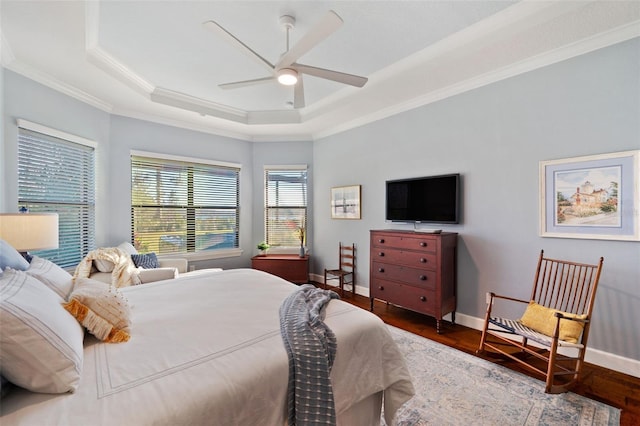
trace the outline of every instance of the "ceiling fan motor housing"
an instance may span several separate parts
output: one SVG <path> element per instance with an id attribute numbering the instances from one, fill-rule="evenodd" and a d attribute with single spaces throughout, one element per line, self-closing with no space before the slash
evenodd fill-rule
<path id="1" fill-rule="evenodd" d="M 279 22 L 281 26 L 282 26 L 284 30 L 289 30 L 294 28 L 295 27 L 295 23 L 296 21 L 294 17 L 290 15 L 284 15 L 279 18 Z"/>

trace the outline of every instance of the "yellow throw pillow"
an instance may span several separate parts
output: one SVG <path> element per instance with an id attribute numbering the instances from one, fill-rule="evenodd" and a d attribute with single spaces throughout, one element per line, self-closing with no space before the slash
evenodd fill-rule
<path id="1" fill-rule="evenodd" d="M 524 325 L 532 329 L 548 336 L 553 336 L 557 319 L 554 315 L 557 311 L 570 318 L 585 319 L 587 315 L 581 315 L 571 314 L 542 306 L 531 300 L 528 306 L 520 321 Z M 571 343 L 577 343 L 580 336 L 583 330 L 584 324 L 580 322 L 562 319 L 560 323 L 559 339 Z"/>
<path id="2" fill-rule="evenodd" d="M 65 309 L 73 315 L 88 331 L 101 340 L 114 343 L 128 341 L 130 337 L 130 308 L 126 299 L 118 289 L 108 284 L 87 278 L 79 278 L 76 282 L 68 302 L 63 305 Z"/>

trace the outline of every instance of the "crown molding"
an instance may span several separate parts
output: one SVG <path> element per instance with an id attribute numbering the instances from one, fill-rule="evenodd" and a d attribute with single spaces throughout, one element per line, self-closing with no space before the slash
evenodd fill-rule
<path id="1" fill-rule="evenodd" d="M 498 68 L 474 77 L 410 99 L 359 117 L 349 122 L 342 123 L 341 125 L 328 127 L 324 130 L 313 134 L 314 139 L 319 139 L 339 133 L 426 105 L 512 77 L 604 48 L 636 38 L 640 36 L 640 19 L 604 32 L 528 58 L 504 67 Z M 374 75 L 370 79 L 373 83 L 398 76 L 396 72 L 387 74 L 389 70 L 384 70 L 378 75 Z M 332 99 L 326 101 L 331 104 Z"/>
<path id="2" fill-rule="evenodd" d="M 611 3 L 595 1 L 569 2 L 542 2 L 525 0 L 438 42 L 370 76 L 368 85 L 360 89 L 346 87 L 307 107 L 300 110 L 246 111 L 154 85 L 99 46 L 99 2 L 85 2 L 85 51 L 87 60 L 143 97 L 140 101 L 152 103 L 143 111 L 134 111 L 122 105 L 116 106 L 65 83 L 20 61 L 14 54 L 0 27 L 2 63 L 6 68 L 78 100 L 110 113 L 247 141 L 307 141 L 320 139 L 546 66 L 635 38 L 640 37 L 640 21 L 637 3 L 627 2 L 609 10 Z M 424 76 L 439 71 L 443 85 L 429 85 Z M 448 71 L 475 70 L 480 74 L 460 73 L 447 81 Z M 559 27 L 568 31 L 561 34 L 548 31 Z M 481 67 L 474 66 L 478 58 L 482 58 Z M 584 26 L 577 32 L 570 25 Z M 488 58 L 482 57 L 485 51 L 491 53 Z M 602 13 L 610 11 L 604 20 Z M 594 35 L 581 37 L 581 33 Z M 506 53 L 501 49 L 513 49 Z"/>
<path id="3" fill-rule="evenodd" d="M 113 77 L 125 84 L 139 93 L 147 96 L 154 91 L 155 86 L 114 57 L 102 48 L 96 46 L 86 50 L 86 57 L 88 61 Z"/>
<path id="4" fill-rule="evenodd" d="M 28 65 L 27 65 L 16 59 L 5 67 L 9 70 L 35 81 L 43 85 L 101 110 L 110 113 L 113 109 L 113 105 L 83 91 L 77 88 L 59 80 Z"/>

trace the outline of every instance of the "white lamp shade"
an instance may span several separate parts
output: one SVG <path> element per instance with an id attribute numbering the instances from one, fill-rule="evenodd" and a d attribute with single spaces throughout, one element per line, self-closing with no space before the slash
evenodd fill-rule
<path id="1" fill-rule="evenodd" d="M 58 213 L 4 213 L 0 215 L 0 237 L 20 252 L 26 252 L 30 250 L 34 250 L 53 249 L 58 248 Z"/>

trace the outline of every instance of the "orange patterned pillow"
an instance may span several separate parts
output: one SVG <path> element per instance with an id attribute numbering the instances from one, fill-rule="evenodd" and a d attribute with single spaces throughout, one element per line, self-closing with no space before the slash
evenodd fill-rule
<path id="1" fill-rule="evenodd" d="M 108 342 L 127 342 L 130 338 L 130 308 L 126 299 L 118 289 L 108 284 L 87 278 L 81 278 L 76 280 L 75 286 L 68 303 L 63 305 L 88 331 L 101 340 Z"/>

